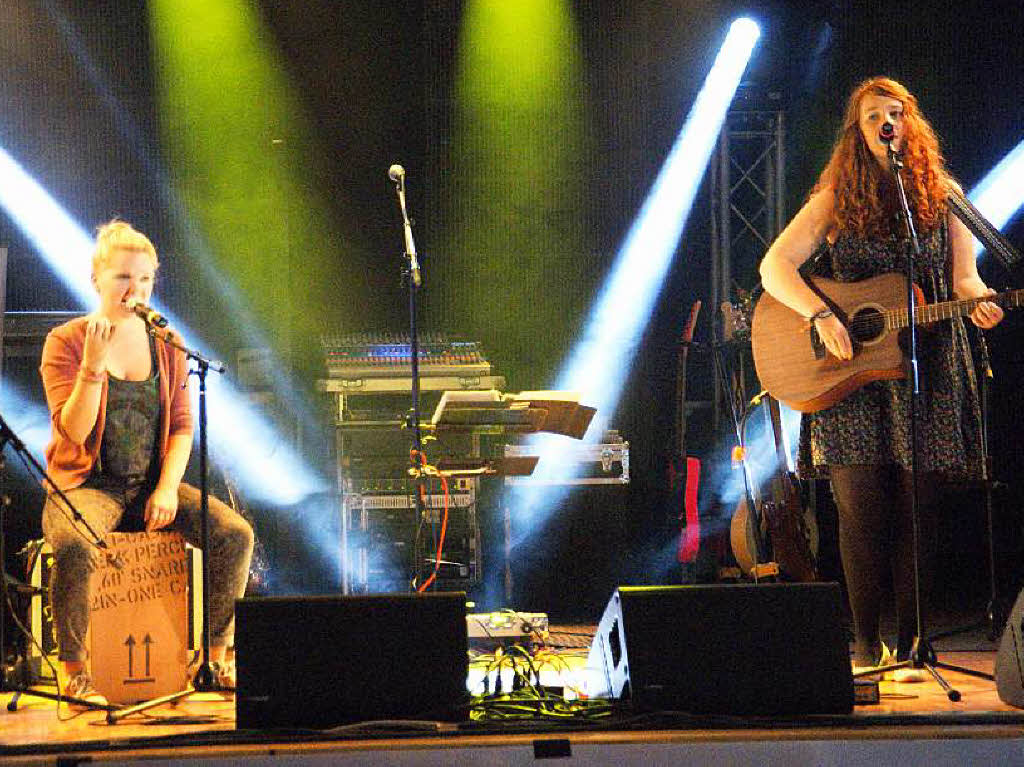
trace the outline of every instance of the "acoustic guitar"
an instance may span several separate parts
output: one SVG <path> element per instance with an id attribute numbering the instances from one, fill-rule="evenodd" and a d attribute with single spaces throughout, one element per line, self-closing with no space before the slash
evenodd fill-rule
<path id="1" fill-rule="evenodd" d="M 747 499 L 741 499 L 733 515 L 730 525 L 730 544 L 734 557 L 742 572 L 748 574 L 758 571 L 758 577 L 781 576 L 788 581 L 809 582 L 817 580 L 817 557 L 819 542 L 817 521 L 812 510 L 804 506 L 796 478 L 789 472 L 779 402 L 770 396 L 759 396 L 753 401 L 765 406 L 774 437 L 776 464 L 770 478 L 770 498 L 757 497 L 761 495 L 758 488 L 754 488 L 755 502 L 760 514 L 751 514 Z M 763 543 L 766 538 L 771 543 L 772 561 L 766 561 Z"/>
<path id="2" fill-rule="evenodd" d="M 813 412 L 832 406 L 871 381 L 906 377 L 905 356 L 900 344 L 900 331 L 909 327 L 905 276 L 900 273 L 888 273 L 856 282 L 842 282 L 816 277 L 807 278 L 807 282 L 847 327 L 853 344 L 853 360 L 843 361 L 827 353 L 813 326 L 806 319 L 765 292 L 755 306 L 751 329 L 752 351 L 756 371 L 763 387 L 774 397 L 795 410 Z M 969 315 L 979 302 L 990 301 L 1006 308 L 1018 308 L 1024 303 L 1024 288 L 988 297 L 925 304 L 920 288 L 915 285 L 915 325 L 927 325 L 955 317 Z"/>

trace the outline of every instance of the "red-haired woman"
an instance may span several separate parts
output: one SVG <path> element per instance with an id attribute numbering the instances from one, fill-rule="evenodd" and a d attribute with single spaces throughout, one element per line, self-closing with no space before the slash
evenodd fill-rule
<path id="1" fill-rule="evenodd" d="M 817 271 L 838 281 L 859 281 L 882 273 L 903 271 L 908 244 L 881 126 L 888 121 L 894 128 L 893 148 L 903 158 L 902 174 L 922 250 L 914 278 L 929 302 L 992 295 L 977 273 L 970 232 L 947 208 L 949 192 L 959 189 L 946 171 L 935 134 L 905 87 L 889 78 L 876 77 L 859 84 L 852 92 L 832 155 L 807 203 L 771 246 L 760 267 L 765 290 L 812 323 L 829 354 L 848 361 L 854 353 L 848 331 L 797 271 L 818 247 L 827 243 L 828 254 Z M 889 577 L 893 585 L 898 626 L 896 659 L 906 660 L 915 639 L 914 558 L 911 506 L 910 401 L 906 381 L 879 381 L 868 384 L 832 407 L 804 416 L 801 426 L 799 470 L 804 477 L 829 477 L 838 510 L 840 549 L 854 624 L 854 667 L 874 666 L 889 656 L 879 634 L 880 611 Z M 964 323 L 956 319 L 918 338 L 924 392 L 917 411 L 919 489 L 934 489 L 937 478 L 981 475 L 981 434 L 978 392 Z M 1003 318 L 1002 310 L 993 302 L 980 302 L 969 317 L 979 328 L 991 328 Z M 925 678 L 921 669 L 905 668 L 896 670 L 896 681 L 917 681 Z M 926 530 L 931 516 L 923 502 L 921 520 Z"/>

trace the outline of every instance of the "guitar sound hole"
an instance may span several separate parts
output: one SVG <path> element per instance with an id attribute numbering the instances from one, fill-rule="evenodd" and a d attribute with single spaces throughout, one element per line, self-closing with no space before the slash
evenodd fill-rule
<path id="1" fill-rule="evenodd" d="M 878 309 L 868 308 L 857 312 L 850 323 L 849 330 L 854 341 L 860 343 L 868 343 L 875 340 L 882 335 L 885 329 L 884 317 Z"/>

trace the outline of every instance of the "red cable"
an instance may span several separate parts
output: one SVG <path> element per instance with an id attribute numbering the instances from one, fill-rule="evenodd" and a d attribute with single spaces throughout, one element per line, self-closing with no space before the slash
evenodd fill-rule
<path id="1" fill-rule="evenodd" d="M 442 521 L 435 561 L 435 566 L 433 571 L 429 578 L 416 590 L 420 593 L 424 593 L 429 586 L 435 582 L 441 563 L 446 532 L 449 515 L 449 491 L 446 477 L 440 476 L 444 499 Z"/>

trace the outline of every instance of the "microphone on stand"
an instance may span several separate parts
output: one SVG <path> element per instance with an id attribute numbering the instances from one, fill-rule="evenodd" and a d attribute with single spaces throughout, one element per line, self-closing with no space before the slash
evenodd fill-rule
<path id="1" fill-rule="evenodd" d="M 892 142 L 895 137 L 895 125 L 890 121 L 886 120 L 879 128 L 879 139 L 882 143 L 889 144 Z"/>
<path id="2" fill-rule="evenodd" d="M 137 299 L 133 298 L 129 298 L 124 302 L 126 307 L 144 320 L 148 324 L 158 328 L 165 328 L 168 324 L 168 320 L 162 315 L 154 309 Z"/>
<path id="3" fill-rule="evenodd" d="M 405 198 L 405 169 L 399 164 L 393 164 L 388 171 L 388 177 L 395 183 L 403 220 L 405 248 L 406 255 L 409 260 L 409 272 L 414 286 L 418 288 L 421 284 L 421 278 L 419 265 L 412 233 L 411 223 L 407 214 Z"/>

